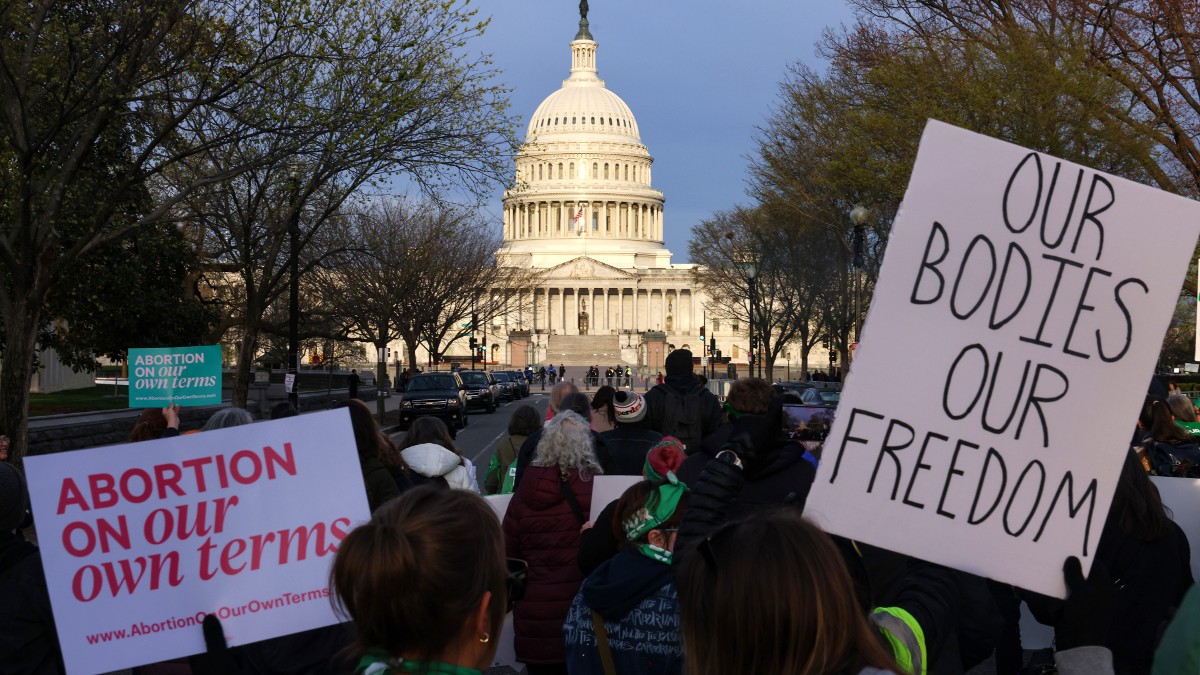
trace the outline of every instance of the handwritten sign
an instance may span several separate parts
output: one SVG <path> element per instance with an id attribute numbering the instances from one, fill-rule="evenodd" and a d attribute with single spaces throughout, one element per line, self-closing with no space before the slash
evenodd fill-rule
<path id="1" fill-rule="evenodd" d="M 221 404 L 221 376 L 222 358 L 220 345 L 190 347 L 130 349 L 128 357 L 129 371 L 129 407 L 164 407 L 172 403 L 186 406 L 217 405 Z"/>
<path id="2" fill-rule="evenodd" d="M 894 223 L 866 325 L 808 503 L 808 512 L 829 531 L 1058 597 L 1065 595 L 1061 570 L 1064 558 L 1077 555 L 1089 570 L 1134 425 L 1197 239 L 1200 206 L 1195 202 L 931 120 L 925 130 L 904 203 Z"/>
<path id="3" fill-rule="evenodd" d="M 101 673 L 204 651 L 200 624 L 205 614 L 217 614 L 231 644 L 242 644 L 337 623 L 329 598 L 328 573 L 337 545 L 355 525 L 370 517 L 348 412 L 337 410 L 161 440 L 26 458 L 26 467 L 53 612 L 67 668 L 71 673 Z"/>

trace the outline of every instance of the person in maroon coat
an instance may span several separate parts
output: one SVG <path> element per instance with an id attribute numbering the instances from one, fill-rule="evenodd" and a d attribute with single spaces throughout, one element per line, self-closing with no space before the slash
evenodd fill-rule
<path id="1" fill-rule="evenodd" d="M 565 647 L 562 629 L 569 607 L 583 580 L 577 561 L 581 526 L 589 519 L 594 475 L 602 473 L 594 451 L 587 421 L 573 411 L 564 411 L 555 416 L 546 426 L 533 461 L 513 495 L 503 522 L 508 557 L 527 560 L 528 566 L 528 584 L 525 597 L 513 607 L 516 658 L 527 665 L 530 675 L 565 674 Z"/>

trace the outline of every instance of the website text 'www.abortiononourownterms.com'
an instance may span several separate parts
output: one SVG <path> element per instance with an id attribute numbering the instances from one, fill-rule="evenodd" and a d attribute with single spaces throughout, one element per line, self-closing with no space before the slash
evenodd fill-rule
<path id="1" fill-rule="evenodd" d="M 214 614 L 221 620 L 251 615 L 314 601 L 327 601 L 329 597 L 328 587 L 301 592 L 289 592 L 267 599 L 255 599 L 237 606 L 222 606 L 213 610 L 202 610 L 194 614 L 151 621 L 136 621 L 111 630 L 89 634 L 85 637 L 89 645 L 100 644 L 131 638 L 190 628 L 198 630 L 206 614 Z"/>

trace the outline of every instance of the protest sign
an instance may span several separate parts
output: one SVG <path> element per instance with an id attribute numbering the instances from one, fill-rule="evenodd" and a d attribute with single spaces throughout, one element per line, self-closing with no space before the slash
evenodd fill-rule
<path id="1" fill-rule="evenodd" d="M 231 645 L 243 644 L 336 623 L 329 599 L 328 573 L 337 544 L 359 523 L 370 517 L 348 412 L 343 409 L 166 439 L 26 458 L 28 481 L 55 622 L 69 673 L 101 673 L 204 651 L 200 622 L 209 613 L 219 616 Z"/>
<path id="2" fill-rule="evenodd" d="M 643 480 L 642 476 L 615 475 L 611 476 L 602 475 L 593 477 L 594 484 L 592 494 L 590 519 L 594 519 L 609 504 L 620 498 L 629 487 Z"/>
<path id="3" fill-rule="evenodd" d="M 217 405 L 221 403 L 221 378 L 222 358 L 220 345 L 190 347 L 130 349 L 128 357 L 129 375 L 128 397 L 130 407 L 164 407 L 172 403 L 186 406 Z"/>
<path id="4" fill-rule="evenodd" d="M 1198 237 L 1199 203 L 931 120 L 925 130 L 904 202 L 893 224 L 868 316 L 806 510 L 831 532 L 1058 597 L 1066 594 L 1061 571 L 1065 557 L 1076 555 L 1089 570 L 1139 410 Z"/>

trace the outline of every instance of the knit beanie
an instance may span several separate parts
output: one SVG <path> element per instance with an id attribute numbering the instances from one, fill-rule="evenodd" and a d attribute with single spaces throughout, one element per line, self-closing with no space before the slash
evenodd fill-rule
<path id="1" fill-rule="evenodd" d="M 677 349 L 668 354 L 665 361 L 666 374 L 670 376 L 689 375 L 693 373 L 693 356 L 691 351 L 687 349 Z"/>
<path id="2" fill-rule="evenodd" d="M 652 447 L 647 456 L 646 465 L 653 473 L 660 477 L 665 477 L 670 472 L 677 472 L 686 457 L 683 445 L 679 439 L 671 436 L 665 436 L 658 444 Z M 648 475 L 651 471 L 644 471 L 644 476 L 649 480 L 653 479 Z"/>
<path id="3" fill-rule="evenodd" d="M 642 396 L 636 392 L 632 391 L 621 390 L 616 392 L 613 403 L 618 423 L 635 423 L 645 418 L 647 407 Z"/>
<path id="4" fill-rule="evenodd" d="M 0 462 L 0 532 L 10 532 L 17 529 L 24 523 L 29 507 L 29 495 L 24 477 L 16 467 L 7 462 Z"/>

